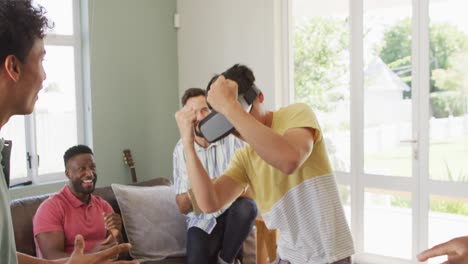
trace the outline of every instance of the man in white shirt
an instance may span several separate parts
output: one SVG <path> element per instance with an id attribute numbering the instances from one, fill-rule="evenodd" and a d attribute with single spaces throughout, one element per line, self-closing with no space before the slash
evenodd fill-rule
<path id="1" fill-rule="evenodd" d="M 175 147 L 173 155 L 173 165 L 176 199 L 180 212 L 187 215 L 187 263 L 225 263 L 233 263 L 241 247 L 251 230 L 257 214 L 257 206 L 248 193 L 240 197 L 217 212 L 206 214 L 194 212 L 192 205 L 193 198 L 189 193 L 190 185 L 187 173 L 185 154 L 180 140 Z M 210 173 L 213 180 L 225 170 L 237 149 L 241 148 L 245 145 L 232 135 L 210 144 L 203 137 L 195 135 L 194 146 L 203 165 Z M 201 120 L 209 114 L 210 110 L 206 102 L 205 91 L 199 88 L 189 88 L 182 97 L 182 105 L 189 107 L 197 113 L 197 121 Z"/>

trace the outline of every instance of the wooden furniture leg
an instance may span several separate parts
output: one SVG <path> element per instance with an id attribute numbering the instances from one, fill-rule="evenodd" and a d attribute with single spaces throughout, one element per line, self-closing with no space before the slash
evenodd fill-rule
<path id="1" fill-rule="evenodd" d="M 257 264 L 263 264 L 270 263 L 276 259 L 277 239 L 277 230 L 270 230 L 266 227 L 264 222 L 262 218 L 257 218 L 255 223 L 257 232 Z"/>

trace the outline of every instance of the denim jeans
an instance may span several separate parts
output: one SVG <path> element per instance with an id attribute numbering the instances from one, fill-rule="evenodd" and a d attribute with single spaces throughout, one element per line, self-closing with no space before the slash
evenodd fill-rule
<path id="1" fill-rule="evenodd" d="M 217 219 L 217 224 L 210 234 L 209 234 L 197 227 L 190 227 L 187 234 L 187 264 L 213 264 L 217 263 L 218 254 L 225 261 L 229 263 L 233 263 L 241 248 L 243 243 L 248 236 L 254 224 L 257 213 L 257 207 L 254 201 L 251 199 L 240 197 L 221 215 Z"/>
<path id="2" fill-rule="evenodd" d="M 347 258 L 340 260 L 336 262 L 330 263 L 333 264 L 352 264 L 351 257 L 347 257 Z M 282 260 L 278 255 L 274 262 L 271 263 L 274 264 L 291 264 L 290 262 L 286 260 Z"/>

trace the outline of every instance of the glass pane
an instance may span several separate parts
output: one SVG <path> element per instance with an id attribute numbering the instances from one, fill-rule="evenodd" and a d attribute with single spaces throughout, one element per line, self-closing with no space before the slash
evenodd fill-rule
<path id="1" fill-rule="evenodd" d="M 468 3 L 464 0 L 448 0 L 444 1 L 430 1 L 430 88 L 430 136 L 429 159 L 429 170 L 431 179 L 458 182 L 468 182 L 468 171 L 466 164 L 468 157 L 468 115 L 467 111 L 468 87 L 468 22 L 465 11 L 468 7 Z"/>
<path id="2" fill-rule="evenodd" d="M 1 137 L 7 140 L 12 140 L 12 149 L 10 159 L 10 175 L 11 183 L 12 181 L 27 177 L 27 168 L 25 138 L 25 125 L 24 116 L 12 116 L 9 120 L 7 124 L 2 127 L 0 131 L 0 137 Z"/>
<path id="3" fill-rule="evenodd" d="M 363 35 L 364 51 L 364 124 L 365 128 L 364 135 L 364 169 L 366 173 L 373 174 L 410 177 L 412 173 L 412 144 L 401 142 L 412 138 L 411 62 L 411 15 L 412 9 L 411 0 L 404 1 L 384 0 L 380 1 L 364 0 L 364 30 Z"/>
<path id="4" fill-rule="evenodd" d="M 46 59 L 44 62 L 44 66 L 47 73 L 47 78 L 41 91 L 39 97 L 35 110 L 37 136 L 37 147 L 40 158 L 39 175 L 47 173 L 60 172 L 64 170 L 63 161 L 62 157 L 65 150 L 72 146 L 77 144 L 77 128 L 74 61 L 74 51 L 73 47 L 56 46 L 46 46 Z"/>
<path id="5" fill-rule="evenodd" d="M 364 248 L 366 253 L 370 253 L 407 259 L 411 259 L 412 255 L 412 222 L 411 193 L 376 189 L 366 189 L 365 194 L 364 229 Z"/>
<path id="6" fill-rule="evenodd" d="M 47 11 L 46 15 L 55 25 L 51 32 L 52 33 L 62 35 L 73 35 L 73 6 L 72 0 L 35 0 L 34 2 L 44 7 Z"/>
<path id="7" fill-rule="evenodd" d="M 431 196 L 430 204 L 429 221 L 428 246 L 431 247 L 435 245 L 449 240 L 453 238 L 466 235 L 466 232 L 468 224 L 468 199 L 464 198 L 460 198 L 436 196 Z M 440 263 L 447 258 L 442 256 L 441 258 L 435 259 L 429 263 Z"/>
<path id="8" fill-rule="evenodd" d="M 324 1 L 314 0 L 299 0 L 293 2 L 293 34 L 294 66 L 294 91 L 295 95 L 292 100 L 296 102 L 302 102 L 310 105 L 317 116 L 323 130 L 331 162 L 335 170 L 349 172 L 350 168 L 350 134 L 349 115 L 350 111 L 349 94 L 349 38 L 348 7 L 349 1 L 345 0 Z"/>

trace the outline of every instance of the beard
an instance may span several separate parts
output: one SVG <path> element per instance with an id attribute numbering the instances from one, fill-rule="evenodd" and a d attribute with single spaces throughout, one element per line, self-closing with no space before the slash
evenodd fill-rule
<path id="1" fill-rule="evenodd" d="M 96 183 L 97 181 L 97 174 L 94 174 L 93 177 L 92 183 L 93 183 L 91 187 L 85 187 L 81 184 L 83 183 L 81 179 L 79 179 L 75 180 L 72 184 L 75 191 L 75 192 L 85 194 L 90 194 L 94 192 Z"/>

